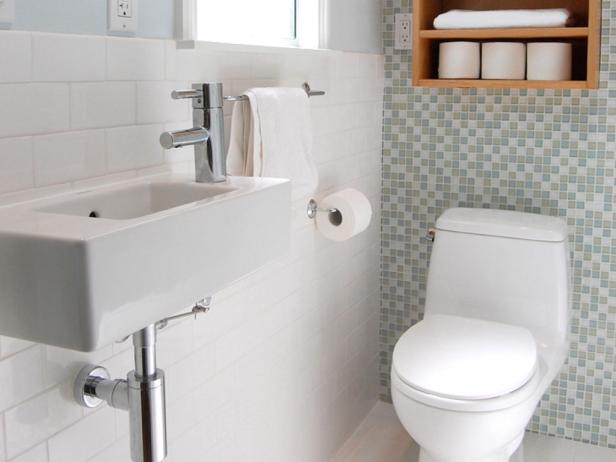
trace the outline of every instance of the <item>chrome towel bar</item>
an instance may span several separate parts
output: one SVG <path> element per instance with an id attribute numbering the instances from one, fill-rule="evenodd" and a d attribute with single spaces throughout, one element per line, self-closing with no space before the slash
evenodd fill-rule
<path id="1" fill-rule="evenodd" d="M 303 83 L 302 87 L 309 97 L 318 96 L 323 96 L 327 93 L 324 91 L 313 91 L 308 83 Z M 234 102 L 243 101 L 247 101 L 248 97 L 244 95 L 238 96 L 224 96 L 225 101 Z"/>

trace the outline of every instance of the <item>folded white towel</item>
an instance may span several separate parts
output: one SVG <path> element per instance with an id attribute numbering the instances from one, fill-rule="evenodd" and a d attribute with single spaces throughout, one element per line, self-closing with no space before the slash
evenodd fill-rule
<path id="1" fill-rule="evenodd" d="M 236 103 L 232 114 L 231 137 L 227 160 L 228 173 L 232 175 L 245 176 L 286 178 L 291 180 L 293 188 L 293 199 L 298 199 L 314 193 L 318 185 L 318 174 L 312 151 L 312 122 L 308 97 L 304 90 L 292 88 L 255 88 L 245 93 L 249 101 Z"/>
<path id="2" fill-rule="evenodd" d="M 571 21 L 571 13 L 566 9 L 537 9 L 535 10 L 499 10 L 485 11 L 463 10 L 451 10 L 436 17 L 434 21 L 434 29 L 441 29 L 497 28 L 534 27 L 564 27 Z"/>

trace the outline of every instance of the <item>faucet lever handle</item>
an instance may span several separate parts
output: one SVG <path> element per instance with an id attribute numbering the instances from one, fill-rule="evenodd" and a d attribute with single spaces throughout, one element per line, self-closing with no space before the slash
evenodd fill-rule
<path id="1" fill-rule="evenodd" d="M 199 98 L 203 97 L 203 91 L 194 89 L 188 89 L 184 90 L 176 90 L 172 91 L 171 95 L 172 99 L 192 99 Z"/>

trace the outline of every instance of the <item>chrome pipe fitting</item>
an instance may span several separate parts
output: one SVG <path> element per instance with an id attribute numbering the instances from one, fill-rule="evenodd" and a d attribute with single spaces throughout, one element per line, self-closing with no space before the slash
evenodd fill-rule
<path id="1" fill-rule="evenodd" d="M 158 371 L 156 367 L 156 326 L 152 324 L 134 334 L 133 335 L 133 342 L 135 366 L 135 374 L 141 378 L 145 378 L 156 375 Z"/>
<path id="2" fill-rule="evenodd" d="M 84 407 L 91 408 L 96 408 L 104 402 L 107 402 L 111 407 L 125 410 L 129 409 L 128 401 L 127 380 L 111 380 L 108 372 L 105 368 L 98 366 L 88 365 L 81 370 L 75 382 L 74 391 L 74 396 L 77 402 Z"/>
<path id="3" fill-rule="evenodd" d="M 161 462 L 167 457 L 166 425 L 166 409 L 164 372 L 158 368 L 154 375 L 140 376 L 133 370 L 128 375 L 128 386 L 129 418 L 131 459 L 136 462 Z"/>
<path id="4" fill-rule="evenodd" d="M 135 370 L 129 372 L 126 379 L 110 379 L 110 375 L 104 367 L 90 365 L 86 366 L 78 374 L 74 387 L 74 395 L 77 402 L 84 407 L 94 408 L 106 402 L 113 408 L 127 410 L 129 414 L 131 458 L 134 462 L 163 462 L 167 455 L 165 389 L 164 372 L 156 367 L 156 325 L 150 325 L 133 335 Z"/>
<path id="5" fill-rule="evenodd" d="M 168 317 L 137 332 L 132 335 L 135 369 L 129 372 L 126 379 L 111 379 L 109 372 L 102 366 L 88 365 L 82 368 L 74 383 L 74 398 L 82 407 L 95 408 L 105 402 L 114 409 L 128 410 L 129 415 L 131 458 L 134 462 L 163 462 L 167 455 L 166 424 L 165 373 L 156 366 L 156 352 L 157 330 L 166 327 L 170 321 L 209 312 L 213 297 L 207 297 L 196 303 L 190 312 Z"/>

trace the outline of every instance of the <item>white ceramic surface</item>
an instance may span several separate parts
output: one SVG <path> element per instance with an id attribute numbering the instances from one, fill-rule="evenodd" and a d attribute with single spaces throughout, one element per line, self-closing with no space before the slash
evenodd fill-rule
<path id="1" fill-rule="evenodd" d="M 483 320 L 447 315 L 432 315 L 410 328 L 397 342 L 393 355 L 393 361 L 397 374 L 402 381 L 421 391 L 445 398 L 477 400 L 495 398 L 513 392 L 527 383 L 536 372 L 537 362 L 537 348 L 532 334 L 525 328 Z"/>
<path id="2" fill-rule="evenodd" d="M 568 230 L 565 222 L 559 218 L 535 214 L 518 212 L 512 215 L 509 211 L 502 210 L 459 208 L 453 208 L 445 211 L 438 219 L 436 223 L 436 228 L 442 230 L 473 234 L 540 241 L 561 242 L 567 238 Z"/>
<path id="3" fill-rule="evenodd" d="M 507 462 L 521 442 L 525 427 L 542 395 L 557 375 L 566 358 L 569 311 L 569 256 L 565 225 L 560 220 L 511 212 L 456 209 L 445 212 L 438 223 L 427 282 L 425 318 L 442 315 L 475 318 L 524 328 L 531 332 L 537 348 L 539 366 L 527 382 L 520 386 L 516 378 L 510 377 L 514 391 L 485 399 L 458 399 L 439 395 L 438 390 L 447 388 L 447 384 L 441 384 L 435 392 L 414 387 L 414 371 L 395 361 L 405 361 L 405 356 L 394 355 L 392 371 L 392 395 L 395 408 L 402 424 L 421 447 L 420 462 Z M 482 390 L 486 374 L 499 374 L 493 367 L 482 374 L 468 370 L 459 372 L 462 381 L 477 381 L 477 390 Z M 451 333 L 441 332 L 462 350 L 469 346 L 463 344 Z M 511 355 L 524 355 L 524 350 L 509 345 Z M 448 366 L 434 363 L 435 369 Z M 496 348 L 500 341 L 492 336 Z M 403 378 L 396 371 L 405 371 Z M 450 375 L 443 380 L 453 380 Z"/>
<path id="4" fill-rule="evenodd" d="M 570 267 L 568 244 L 565 239 L 566 225 L 559 219 L 535 216 L 534 222 L 525 214 L 509 211 L 507 220 L 503 218 L 504 211 L 496 211 L 494 216 L 499 216 L 501 224 L 497 225 L 485 217 L 486 211 L 475 214 L 473 219 L 467 212 L 467 231 L 437 229 L 435 241 L 433 246 L 427 280 L 426 315 L 443 314 L 472 317 L 525 327 L 532 332 L 540 349 L 557 348 L 566 349 L 569 314 L 569 271 Z M 443 216 L 459 216 L 462 212 L 452 211 Z M 474 226 L 470 225 L 471 219 L 477 222 Z M 437 228 L 444 222 L 438 220 Z M 552 222 L 551 231 L 546 227 Z M 529 236 L 538 236 L 532 241 Z"/>
<path id="5" fill-rule="evenodd" d="M 72 191 L 61 195 L 0 208 L 0 334 L 83 351 L 95 350 L 191 305 L 198 300 L 217 291 L 283 253 L 288 246 L 290 219 L 290 183 L 284 180 L 244 178 L 232 178 L 220 185 L 197 184 L 188 176 L 166 174 L 94 189 Z M 94 211 L 100 218 L 88 217 Z"/>

